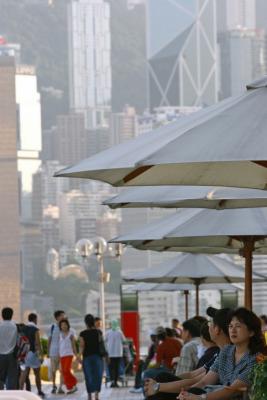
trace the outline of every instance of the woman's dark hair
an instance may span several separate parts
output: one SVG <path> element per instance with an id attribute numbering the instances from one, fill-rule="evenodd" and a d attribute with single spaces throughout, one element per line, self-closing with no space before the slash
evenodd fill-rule
<path id="1" fill-rule="evenodd" d="M 85 324 L 88 328 L 92 328 L 95 327 L 95 319 L 93 315 L 91 314 L 87 314 L 84 319 Z"/>
<path id="2" fill-rule="evenodd" d="M 213 343 L 212 339 L 211 339 L 209 331 L 209 327 L 208 322 L 206 322 L 201 325 L 200 334 L 200 336 L 206 340 L 206 341 L 211 342 Z"/>
<path id="3" fill-rule="evenodd" d="M 259 352 L 261 353 L 266 351 L 265 340 L 262 332 L 261 321 L 255 313 L 249 310 L 244 307 L 240 307 L 230 313 L 230 321 L 235 317 L 242 323 L 246 325 L 249 331 L 254 332 L 254 335 L 250 338 L 248 347 L 251 354 L 255 354 Z"/>
<path id="4" fill-rule="evenodd" d="M 63 323 L 65 323 L 68 327 L 68 331 L 70 328 L 70 324 L 68 320 L 69 319 L 62 319 L 59 323 L 59 329 L 62 330 L 61 328 Z"/>
<path id="5" fill-rule="evenodd" d="M 267 315 L 261 315 L 260 318 L 266 325 L 267 323 Z"/>

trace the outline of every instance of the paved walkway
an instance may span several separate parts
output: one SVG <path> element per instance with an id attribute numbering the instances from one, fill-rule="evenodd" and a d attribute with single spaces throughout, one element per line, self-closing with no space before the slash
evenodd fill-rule
<path id="1" fill-rule="evenodd" d="M 114 389 L 112 388 L 107 388 L 103 385 L 100 395 L 100 400 L 109 400 L 113 399 L 120 400 L 118 399 L 129 400 L 143 400 L 143 394 L 135 394 L 129 393 L 129 387 L 123 387 Z M 75 393 L 70 395 L 53 395 L 50 393 L 52 387 L 49 385 L 43 386 L 43 389 L 46 394 L 46 398 L 50 400 L 87 400 L 87 395 L 84 384 L 79 384 L 78 386 L 79 390 Z"/>
<path id="2" fill-rule="evenodd" d="M 133 381 L 130 381 L 128 387 L 112 388 L 106 387 L 103 383 L 102 388 L 100 395 L 100 400 L 143 400 L 143 395 L 141 394 L 129 393 L 129 389 L 133 386 Z M 46 395 L 46 399 L 53 400 L 87 400 L 87 395 L 84 383 L 78 383 L 78 389 L 79 389 L 76 393 L 69 395 L 52 395 L 51 392 L 52 387 L 51 383 L 42 382 L 42 388 Z M 36 389 L 34 386 L 32 391 L 36 393 Z"/>

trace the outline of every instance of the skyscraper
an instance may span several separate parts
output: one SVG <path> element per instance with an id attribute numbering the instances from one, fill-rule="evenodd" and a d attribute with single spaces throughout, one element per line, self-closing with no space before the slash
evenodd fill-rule
<path id="1" fill-rule="evenodd" d="M 102 0 L 72 0 L 68 6 L 69 46 L 69 77 L 70 99 L 70 107 L 72 111 L 85 113 L 86 128 L 94 128 L 98 126 L 103 126 L 106 122 L 106 117 L 105 113 L 110 110 L 111 94 L 111 71 L 110 48 L 110 8 L 108 4 Z"/>
<path id="2" fill-rule="evenodd" d="M 0 57 L 0 133 L 1 137 L 0 146 L 0 158 L 1 162 L 0 177 L 1 194 L 0 201 L 0 218 L 1 222 L 0 239 L 0 274 L 1 278 L 0 307 L 9 306 L 15 310 L 15 318 L 20 318 L 20 258 L 19 235 L 19 216 L 18 201 L 19 195 L 17 169 L 17 154 L 16 111 L 15 86 L 15 69 L 13 57 Z"/>
<path id="3" fill-rule="evenodd" d="M 41 146 L 41 114 L 40 95 L 37 89 L 37 79 L 35 69 L 33 66 L 23 65 L 18 65 L 16 68 L 16 92 L 17 114 L 17 124 L 18 130 L 17 134 L 18 164 L 18 168 L 20 175 L 20 184 L 21 188 L 20 199 L 20 214 L 23 219 L 31 219 L 32 203 L 31 205 L 32 187 L 32 180 L 33 174 L 37 172 L 41 164 L 40 156 Z"/>
<path id="4" fill-rule="evenodd" d="M 240 28 L 219 33 L 218 39 L 220 51 L 221 67 L 221 85 L 220 98 L 222 99 L 231 96 L 239 95 L 241 93 L 245 90 L 247 84 L 259 78 L 267 73 L 266 47 L 266 36 L 264 30 L 259 30 L 243 28 Z"/>
<path id="5" fill-rule="evenodd" d="M 162 106 L 188 106 L 209 105 L 217 102 L 217 73 L 216 50 L 216 2 L 212 0 L 203 1 L 199 0 L 147 0 L 147 47 L 149 90 L 149 104 L 151 109 Z"/>
<path id="6" fill-rule="evenodd" d="M 242 28 L 255 29 L 256 27 L 256 11 L 255 0 L 226 0 L 227 12 L 226 16 L 227 20 L 227 29 L 229 30 L 238 28 Z"/>

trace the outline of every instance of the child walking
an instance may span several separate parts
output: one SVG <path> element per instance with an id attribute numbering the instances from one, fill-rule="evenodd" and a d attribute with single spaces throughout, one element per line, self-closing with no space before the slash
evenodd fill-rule
<path id="1" fill-rule="evenodd" d="M 74 335 L 70 329 L 70 325 L 68 319 L 62 319 L 59 323 L 60 334 L 59 343 L 59 351 L 61 367 L 63 377 L 65 385 L 68 391 L 67 393 L 70 394 L 76 392 L 78 389 L 76 385 L 77 381 L 76 377 L 72 374 L 71 369 L 74 354 L 77 358 L 77 352 Z"/>

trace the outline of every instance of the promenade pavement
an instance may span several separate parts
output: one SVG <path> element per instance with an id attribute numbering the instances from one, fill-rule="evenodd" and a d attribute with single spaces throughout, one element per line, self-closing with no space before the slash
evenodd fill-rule
<path id="1" fill-rule="evenodd" d="M 133 385 L 131 381 L 128 387 L 112 388 L 106 387 L 103 383 L 101 392 L 99 396 L 100 400 L 143 400 L 143 395 L 141 394 L 130 393 L 129 390 Z M 84 383 L 78 383 L 78 390 L 76 393 L 68 395 L 67 394 L 63 395 L 55 395 L 50 393 L 52 388 L 51 383 L 46 383 L 48 384 L 43 383 L 43 390 L 46 395 L 46 399 L 53 400 L 87 400 L 87 395 Z M 36 393 L 36 389 L 34 386 L 32 391 Z"/>

